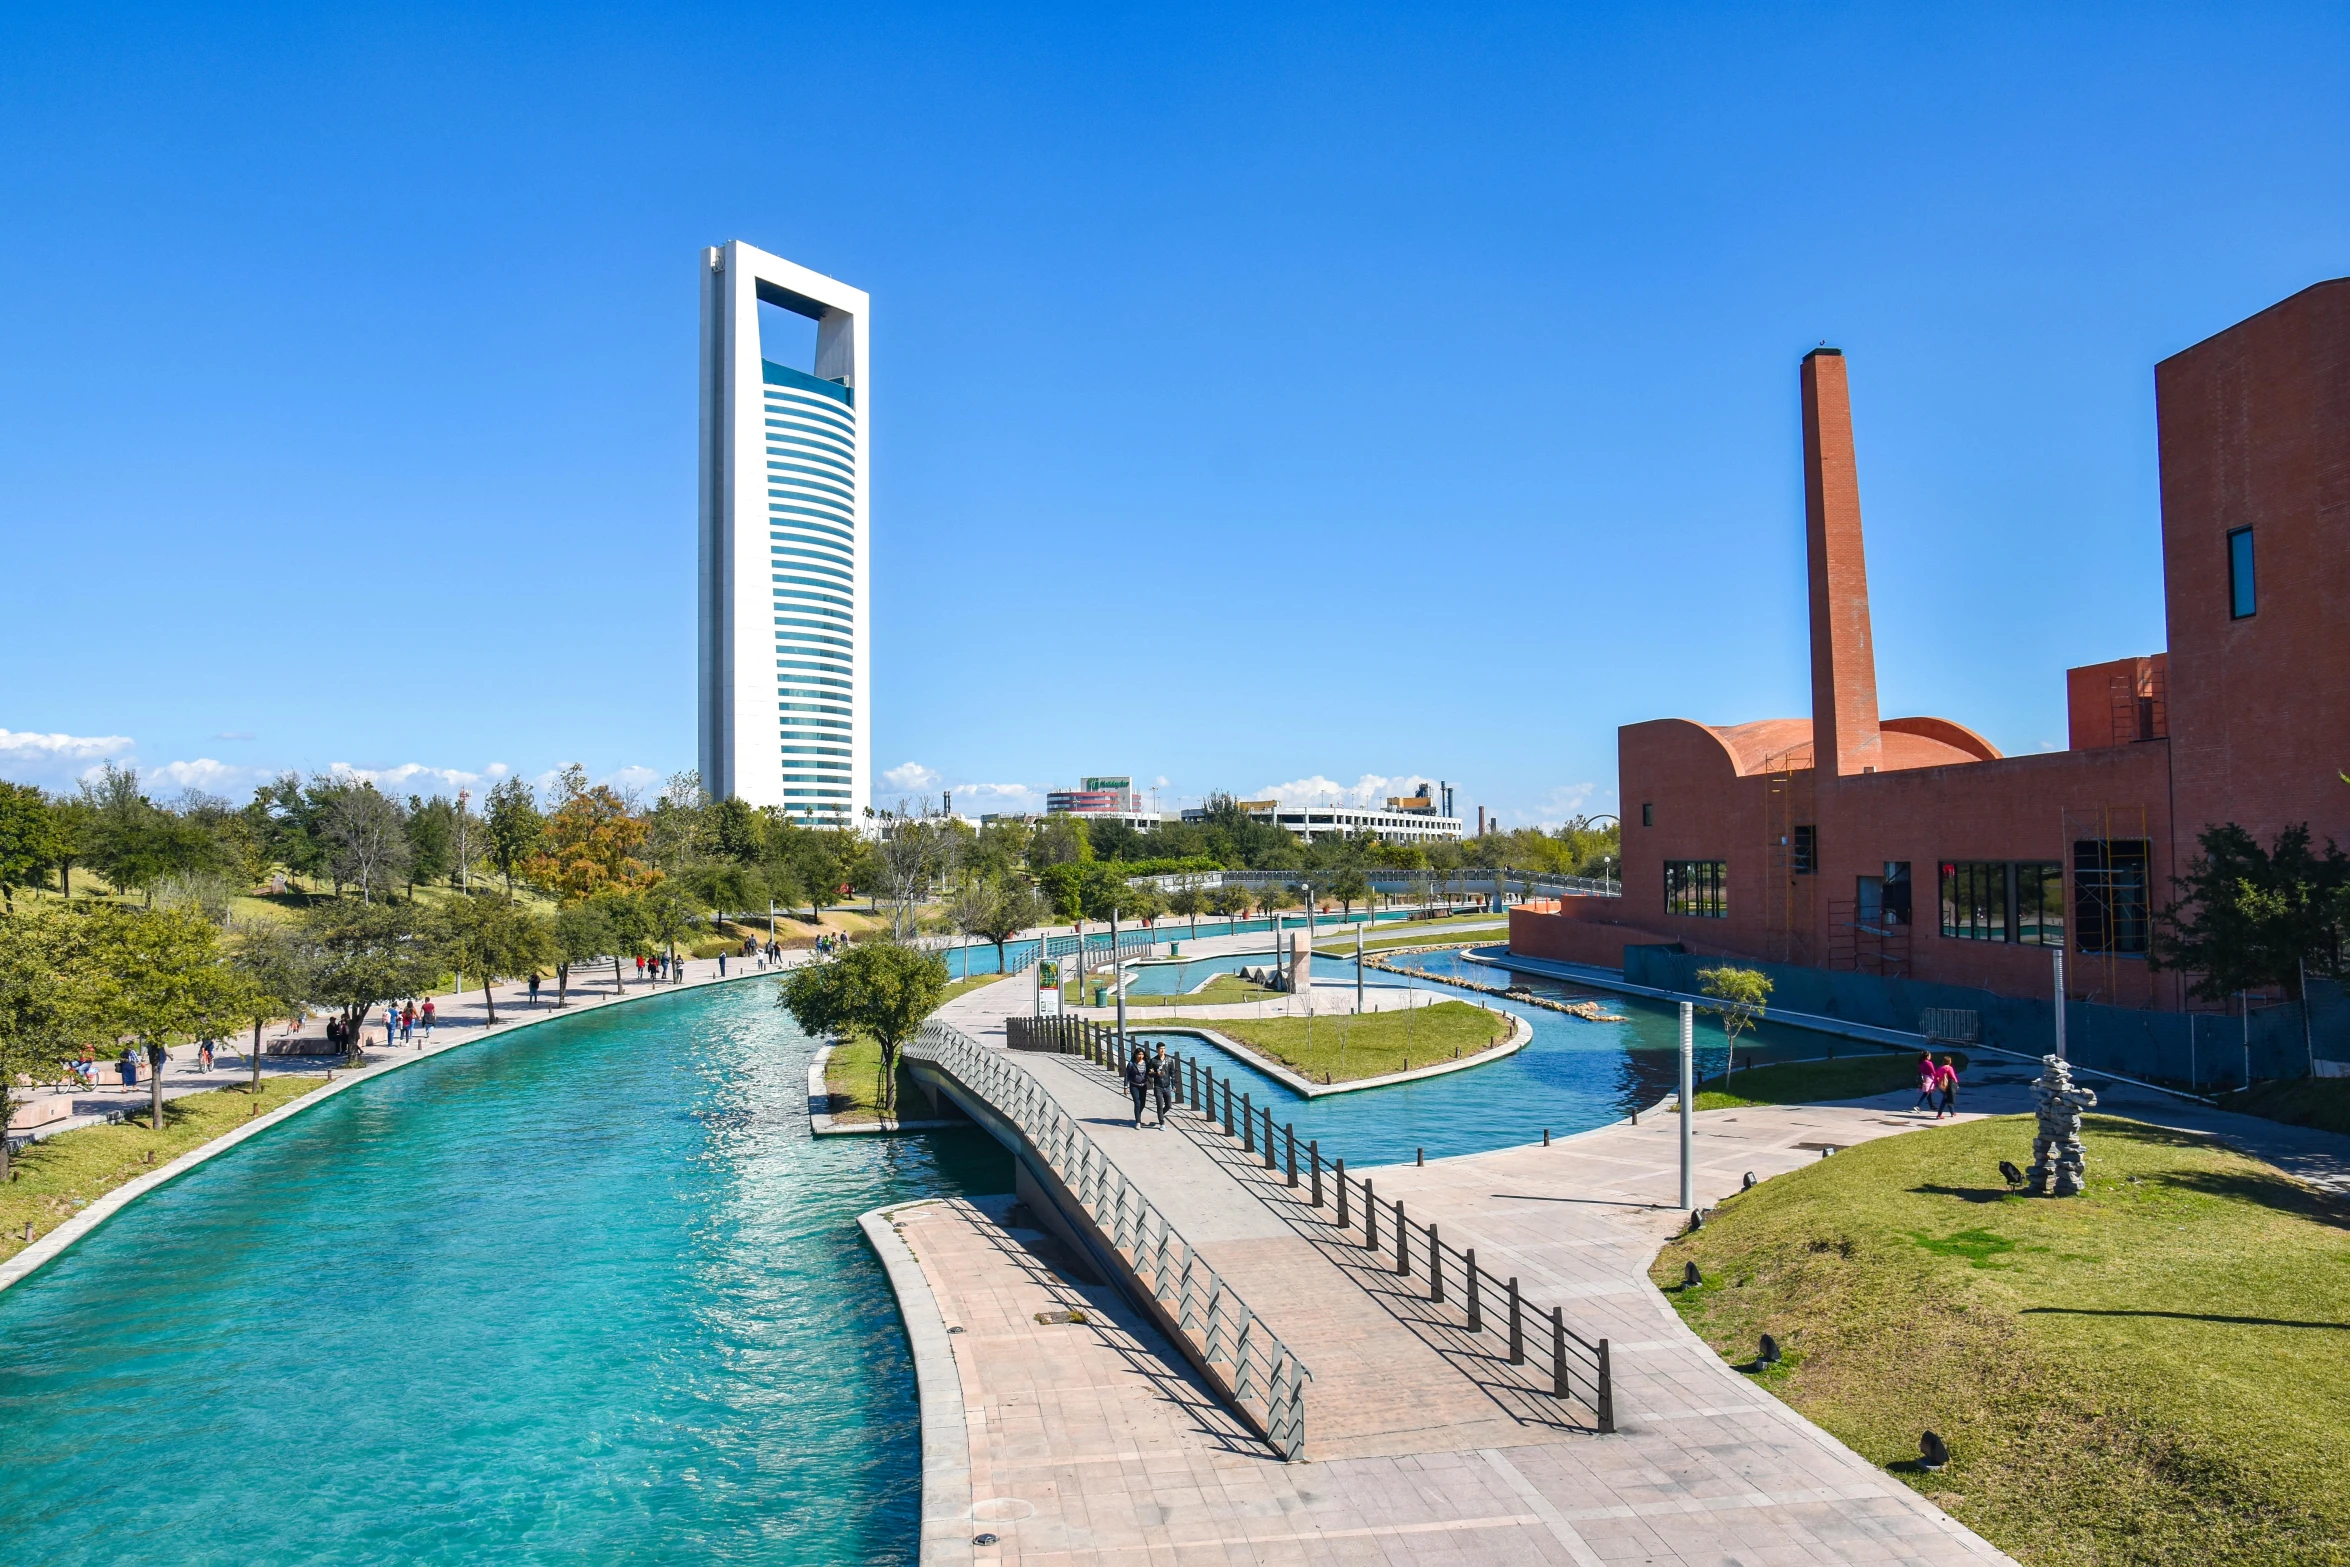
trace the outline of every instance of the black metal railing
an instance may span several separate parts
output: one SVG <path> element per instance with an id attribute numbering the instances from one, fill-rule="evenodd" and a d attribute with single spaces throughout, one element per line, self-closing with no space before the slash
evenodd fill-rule
<path id="1" fill-rule="evenodd" d="M 1236 1092 L 1229 1074 L 1219 1082 L 1213 1063 L 1171 1052 L 1165 1058 L 1171 1102 L 1237 1142 L 1265 1171 L 1276 1171 L 1310 1211 L 1328 1211 L 1335 1230 L 1361 1234 L 1361 1247 L 1371 1253 L 1393 1253 L 1389 1266 L 1399 1278 L 1425 1277 L 1428 1302 L 1459 1307 L 1468 1334 L 1491 1335 L 1510 1365 L 1528 1365 L 1530 1352 L 1547 1360 L 1551 1395 L 1586 1403 L 1601 1433 L 1614 1431 L 1610 1341 L 1586 1339 L 1567 1325 L 1561 1306 L 1544 1311 L 1526 1300 L 1515 1277 L 1501 1278 L 1482 1269 L 1474 1248 L 1456 1248 L 1443 1241 L 1436 1223 L 1415 1224 L 1402 1199 L 1380 1199 L 1371 1179 L 1348 1175 L 1343 1159 L 1324 1159 L 1317 1140 L 1299 1141 L 1292 1122 L 1276 1127 L 1271 1106 L 1256 1106 L 1249 1091 Z M 1121 1038 L 1112 1026 L 1068 1016 L 1008 1019 L 1011 1049 L 1069 1054 L 1122 1078 L 1127 1062 L 1144 1047 Z"/>

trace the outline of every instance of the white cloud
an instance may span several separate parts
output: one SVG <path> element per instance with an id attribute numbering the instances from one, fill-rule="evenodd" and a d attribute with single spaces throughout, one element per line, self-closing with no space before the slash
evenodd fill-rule
<path id="1" fill-rule="evenodd" d="M 257 735 L 252 732 L 236 731 L 238 732 L 223 732 L 215 735 L 214 739 L 228 741 L 251 741 L 256 739 Z"/>
<path id="2" fill-rule="evenodd" d="M 1276 799 L 1287 805 L 1331 804 L 1370 807 L 1383 806 L 1388 796 L 1407 796 L 1418 792 L 1421 786 L 1434 784 L 1434 780 L 1418 775 L 1383 776 L 1365 773 L 1352 786 L 1344 785 L 1321 775 L 1261 787 L 1252 797 Z"/>
<path id="3" fill-rule="evenodd" d="M 126 763 L 134 761 L 135 742 L 129 736 L 80 736 L 65 734 L 22 732 L 0 729 L 0 777 L 22 782 L 63 786 L 86 774 L 95 774 L 98 762 L 111 761 Z"/>
<path id="4" fill-rule="evenodd" d="M 210 758 L 199 758 L 191 761 L 172 761 L 145 773 L 142 782 L 150 786 L 163 783 L 213 794 L 235 794 L 256 786 L 273 775 L 267 769 L 226 763 Z"/>
<path id="5" fill-rule="evenodd" d="M 485 776 L 493 780 L 501 780 L 511 772 L 509 765 L 502 762 L 493 762 L 486 765 L 483 771 Z"/>
<path id="6" fill-rule="evenodd" d="M 666 776 L 649 767 L 638 764 L 618 769 L 599 782 L 608 784 L 623 794 L 645 791 L 663 782 Z"/>
<path id="7" fill-rule="evenodd" d="M 361 768 L 339 761 L 330 764 L 326 774 L 340 781 L 373 783 L 383 793 L 392 794 L 441 789 L 469 788 L 485 781 L 482 774 L 455 768 L 437 768 L 412 762 L 384 768 Z"/>
<path id="8" fill-rule="evenodd" d="M 881 777 L 893 790 L 909 793 L 921 793 L 934 792 L 943 782 L 943 775 L 928 766 L 910 761 L 882 772 Z"/>

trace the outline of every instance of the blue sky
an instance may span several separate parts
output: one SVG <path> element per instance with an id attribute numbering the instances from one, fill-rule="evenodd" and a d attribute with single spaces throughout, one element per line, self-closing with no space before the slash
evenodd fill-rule
<path id="1" fill-rule="evenodd" d="M 2152 363 L 2305 285 L 2350 271 L 2350 13 L 2336 7 L 1051 8 L 761 7 L 13 8 L 0 17 L 0 525 L 8 571 L 0 633 L 0 774 L 56 785 L 105 756 L 239 796 L 266 769 L 355 767 L 416 787 L 579 761 L 639 781 L 692 765 L 695 268 L 699 246 L 739 236 L 874 294 L 876 771 L 985 809 L 1091 772 L 1130 772 L 1163 795 L 1437 776 L 1514 822 L 1613 807 L 1615 727 L 1656 715 L 1724 722 L 1806 711 L 1796 363 L 1823 339 L 1850 354 L 1884 708 L 1955 717 L 2016 752 L 2062 745 L 2062 668 L 2162 646 Z"/>

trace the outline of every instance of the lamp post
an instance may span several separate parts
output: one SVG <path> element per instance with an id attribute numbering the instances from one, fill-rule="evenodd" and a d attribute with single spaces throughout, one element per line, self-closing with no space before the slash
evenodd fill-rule
<path id="1" fill-rule="evenodd" d="M 1693 1158 L 1693 1052 L 1694 1038 L 1693 1003 L 1684 1000 L 1680 1003 L 1679 1034 L 1680 1207 L 1685 1211 L 1694 1211 L 1695 1205 Z"/>

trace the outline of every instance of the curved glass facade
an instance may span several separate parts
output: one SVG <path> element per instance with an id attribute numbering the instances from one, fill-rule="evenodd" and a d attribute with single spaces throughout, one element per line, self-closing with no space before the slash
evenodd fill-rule
<path id="1" fill-rule="evenodd" d="M 768 503 L 778 724 L 788 810 L 795 814 L 849 814 L 853 769 L 852 753 L 839 744 L 856 717 L 854 618 L 858 588 L 854 550 L 856 413 L 847 390 L 770 363 L 763 365 L 765 478 Z"/>

